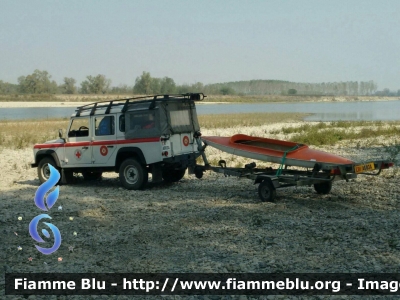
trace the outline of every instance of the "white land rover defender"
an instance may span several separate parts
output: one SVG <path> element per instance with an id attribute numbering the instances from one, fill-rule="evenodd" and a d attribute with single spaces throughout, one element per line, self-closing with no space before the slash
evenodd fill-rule
<path id="1" fill-rule="evenodd" d="M 202 154 L 201 147 L 200 130 L 194 101 L 203 100 L 205 96 L 201 93 L 194 94 L 170 95 L 158 95 L 98 102 L 79 107 L 71 117 L 66 139 L 62 137 L 62 130 L 59 131 L 59 139 L 45 142 L 34 146 L 34 162 L 30 166 L 38 168 L 38 176 L 41 183 L 45 182 L 50 176 L 49 164 L 55 167 L 60 171 L 61 177 L 60 183 L 65 184 L 70 183 L 73 179 L 73 173 L 81 173 L 85 179 L 100 179 L 103 172 L 117 172 L 123 186 L 128 189 L 143 189 L 148 181 L 148 174 L 151 173 L 153 182 L 163 180 L 171 182 L 179 181 L 184 175 L 187 168 L 194 168 L 196 164 L 196 158 Z M 202 171 L 196 171 L 196 176 L 201 179 Z"/>

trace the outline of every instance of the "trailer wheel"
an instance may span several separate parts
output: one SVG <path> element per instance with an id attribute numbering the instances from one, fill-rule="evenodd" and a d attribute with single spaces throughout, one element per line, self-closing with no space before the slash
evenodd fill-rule
<path id="1" fill-rule="evenodd" d="M 258 193 L 260 198 L 262 202 L 274 202 L 276 195 L 276 191 L 271 182 L 265 180 L 261 182 L 258 187 Z"/>
<path id="2" fill-rule="evenodd" d="M 126 189 L 131 190 L 139 190 L 144 188 L 148 181 L 148 172 L 146 168 L 135 159 L 126 159 L 121 165 L 119 171 L 119 176 L 121 183 Z"/>
<path id="3" fill-rule="evenodd" d="M 314 188 L 317 193 L 320 194 L 326 194 L 330 193 L 332 186 L 332 182 L 330 181 L 326 181 L 328 182 L 323 182 L 314 184 Z"/>

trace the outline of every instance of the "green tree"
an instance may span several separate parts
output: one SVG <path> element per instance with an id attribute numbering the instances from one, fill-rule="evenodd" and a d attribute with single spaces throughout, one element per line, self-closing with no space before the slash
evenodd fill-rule
<path id="1" fill-rule="evenodd" d="M 153 92 L 152 88 L 154 88 L 154 84 L 152 87 L 152 84 L 153 79 L 150 74 L 151 73 L 147 72 L 143 71 L 142 75 L 136 78 L 135 83 L 133 90 L 134 93 L 137 94 L 149 94 L 153 93 Z"/>
<path id="2" fill-rule="evenodd" d="M 1 79 L 0 81 L 0 94 L 8 94 L 17 93 L 18 91 L 18 85 L 9 83 L 7 82 L 3 82 Z"/>
<path id="3" fill-rule="evenodd" d="M 172 94 L 176 93 L 176 85 L 173 79 L 168 77 L 165 77 L 161 79 L 160 93 L 163 94 Z"/>
<path id="4" fill-rule="evenodd" d="M 191 92 L 196 93 L 204 92 L 204 87 L 203 83 L 199 82 L 194 83 L 191 87 Z"/>
<path id="5" fill-rule="evenodd" d="M 161 88 L 161 79 L 159 78 L 152 78 L 150 88 L 150 93 L 153 94 L 160 94 Z"/>
<path id="6" fill-rule="evenodd" d="M 112 87 L 111 89 L 111 93 L 116 94 L 131 94 L 132 92 L 133 87 L 129 87 L 128 85 L 124 84 L 123 84 L 116 87 Z"/>
<path id="7" fill-rule="evenodd" d="M 225 95 L 231 95 L 235 94 L 235 90 L 233 88 L 226 86 L 222 87 L 220 90 L 220 94 Z"/>
<path id="8" fill-rule="evenodd" d="M 58 87 L 56 82 L 51 80 L 51 75 L 46 71 L 41 71 L 36 69 L 33 73 L 27 76 L 22 76 L 18 78 L 19 87 L 20 93 L 41 94 L 46 93 L 50 94 L 54 94 L 58 91 Z"/>
<path id="9" fill-rule="evenodd" d="M 75 94 L 77 91 L 75 84 L 76 84 L 76 80 L 73 78 L 69 78 L 65 77 L 64 80 L 64 84 L 63 84 L 60 86 L 60 90 L 62 94 Z"/>
<path id="10" fill-rule="evenodd" d="M 80 92 L 83 94 L 101 94 L 99 93 L 105 94 L 110 91 L 111 80 L 106 78 L 105 75 L 100 74 L 94 77 L 92 76 L 87 76 L 87 79 L 81 83 L 81 87 Z"/>
<path id="11" fill-rule="evenodd" d="M 189 93 L 191 90 L 191 86 L 190 86 L 187 84 L 182 84 L 184 85 L 177 86 L 177 92 L 178 94 L 182 94 Z"/>
<path id="12" fill-rule="evenodd" d="M 289 95 L 293 95 L 297 94 L 297 90 L 295 89 L 289 89 L 288 92 Z"/>

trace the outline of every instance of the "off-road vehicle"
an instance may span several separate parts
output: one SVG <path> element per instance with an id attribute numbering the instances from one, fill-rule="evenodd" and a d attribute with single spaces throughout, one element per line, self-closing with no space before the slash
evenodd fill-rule
<path id="1" fill-rule="evenodd" d="M 179 181 L 184 175 L 188 167 L 195 167 L 197 157 L 202 154 L 199 150 L 201 146 L 200 130 L 194 101 L 203 100 L 205 96 L 201 93 L 194 94 L 166 95 L 157 95 L 97 102 L 78 107 L 72 116 L 67 131 L 67 137 L 63 137 L 62 130 L 59 130 L 59 139 L 45 142 L 34 146 L 34 162 L 30 166 L 37 167 L 39 179 L 41 183 L 45 182 L 50 176 L 49 164 L 57 168 L 61 174 L 60 183 L 65 184 L 70 183 L 73 179 L 74 173 L 81 173 L 85 179 L 100 179 L 103 172 L 117 172 L 123 186 L 128 189 L 143 189 L 147 183 L 151 172 L 153 181 L 165 180 L 171 182 Z M 201 177 L 203 172 L 197 171 L 196 176 Z"/>

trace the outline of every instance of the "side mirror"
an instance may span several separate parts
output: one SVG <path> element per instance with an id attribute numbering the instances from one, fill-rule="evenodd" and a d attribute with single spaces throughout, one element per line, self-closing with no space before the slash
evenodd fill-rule
<path id="1" fill-rule="evenodd" d="M 61 129 L 60 128 L 58 132 L 59 138 L 63 138 L 63 130 Z"/>

